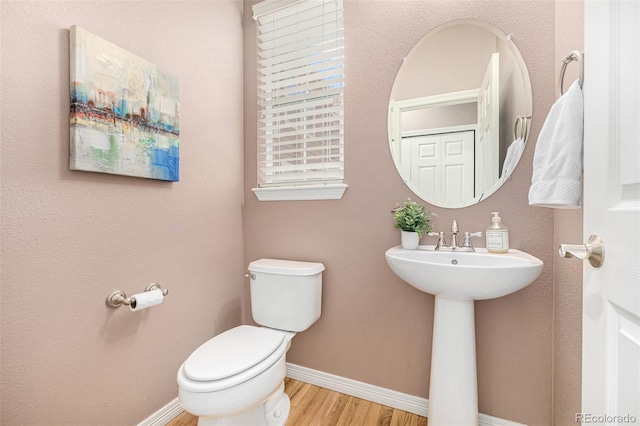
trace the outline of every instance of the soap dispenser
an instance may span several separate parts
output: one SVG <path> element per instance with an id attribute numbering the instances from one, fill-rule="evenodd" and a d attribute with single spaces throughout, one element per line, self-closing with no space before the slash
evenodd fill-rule
<path id="1" fill-rule="evenodd" d="M 499 216 L 499 212 L 492 212 L 492 224 L 486 230 L 486 247 L 488 252 L 493 253 L 508 253 L 509 249 L 509 232 L 508 227 L 501 223 L 501 217 Z"/>

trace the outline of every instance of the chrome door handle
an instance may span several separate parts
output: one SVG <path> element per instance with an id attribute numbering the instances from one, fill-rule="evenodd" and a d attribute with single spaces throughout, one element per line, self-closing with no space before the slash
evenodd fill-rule
<path id="1" fill-rule="evenodd" d="M 558 252 L 560 256 L 564 258 L 575 257 L 583 260 L 587 259 L 593 267 L 600 268 L 604 261 L 604 244 L 600 237 L 596 235 L 591 235 L 587 243 L 582 245 L 560 244 Z"/>

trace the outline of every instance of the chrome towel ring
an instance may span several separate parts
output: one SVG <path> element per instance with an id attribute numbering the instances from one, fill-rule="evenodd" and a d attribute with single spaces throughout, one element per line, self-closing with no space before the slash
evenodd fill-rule
<path id="1" fill-rule="evenodd" d="M 514 140 L 520 138 L 526 143 L 527 137 L 528 139 L 529 128 L 531 120 L 531 114 L 527 115 L 517 116 L 514 125 Z"/>
<path id="2" fill-rule="evenodd" d="M 564 94 L 563 86 L 563 82 L 567 65 L 573 61 L 577 61 L 579 66 L 579 83 L 580 87 L 583 87 L 584 79 L 584 52 L 580 52 L 576 50 L 574 50 L 564 57 L 562 61 L 562 66 L 560 72 L 560 76 L 558 86 L 560 97 Z"/>

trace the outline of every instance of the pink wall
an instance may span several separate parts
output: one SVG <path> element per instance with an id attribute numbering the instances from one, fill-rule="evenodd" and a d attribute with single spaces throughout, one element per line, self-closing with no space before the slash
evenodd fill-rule
<path id="1" fill-rule="evenodd" d="M 575 414 L 580 412 L 581 402 L 582 340 L 582 262 L 571 262 L 571 259 L 564 259 L 554 255 L 554 334 L 553 399 L 554 425 L 566 425 L 575 423 Z M 582 0 L 565 1 L 556 1 L 556 22 L 555 70 L 558 77 L 563 57 L 572 51 L 584 49 L 584 5 Z M 554 217 L 554 247 L 560 244 L 585 241 L 583 237 L 583 209 L 577 210 L 557 210 Z M 567 66 L 564 85 L 565 89 L 578 77 L 579 66 L 574 62 Z"/>
<path id="2" fill-rule="evenodd" d="M 356 1 L 345 0 L 347 39 L 346 133 L 346 193 L 342 201 L 258 202 L 250 189 L 256 183 L 254 34 L 249 2 L 245 6 L 244 90 L 240 7 L 237 2 L 0 2 L 2 75 L 0 99 L 2 198 L 1 250 L 2 424 L 136 424 L 176 396 L 175 374 L 181 362 L 203 341 L 249 318 L 248 286 L 242 287 L 244 264 L 263 256 L 325 262 L 323 317 L 309 330 L 296 336 L 289 354 L 290 362 L 427 398 L 434 299 L 401 282 L 386 266 L 383 252 L 400 241 L 388 211 L 411 194 L 398 177 L 388 149 L 386 119 L 388 97 L 403 56 L 430 28 L 454 18 L 480 18 L 513 35 L 531 73 L 534 97 L 533 142 L 553 101 L 559 58 L 582 42 L 582 19 L 571 14 L 581 10 L 581 2 Z M 476 206 L 461 210 L 432 209 L 438 213 L 436 228 L 446 230 L 454 217 L 465 231 L 485 228 L 491 211 L 498 209 L 511 229 L 512 244 L 545 260 L 546 268 L 537 282 L 510 297 L 476 303 L 480 411 L 531 425 L 567 424 L 580 405 L 580 267 L 555 258 L 556 243 L 581 240 L 582 211 L 559 212 L 527 206 L 534 143 L 530 143 L 515 174 L 500 192 Z M 75 23 L 178 75 L 181 81 L 182 175 L 179 184 L 68 171 L 68 27 Z M 115 289 L 135 293 L 157 280 L 171 291 L 163 305 L 135 314 L 123 308 L 113 311 L 104 306 L 104 298 Z"/>
<path id="3" fill-rule="evenodd" d="M 2 181 L 2 424 L 59 425 L 66 424 L 121 425 L 138 423 L 177 396 L 176 371 L 190 352 L 208 338 L 242 322 L 243 288 L 242 200 L 243 196 L 242 45 L 241 8 L 240 2 L 138 2 L 1 2 L 2 89 L 1 93 Z M 181 85 L 181 182 L 173 183 L 68 170 L 69 124 L 69 77 L 68 28 L 74 23 L 178 75 Z M 104 299 L 116 289 L 135 294 L 155 280 L 171 291 L 162 305 L 137 313 L 106 308 Z"/>
<path id="4" fill-rule="evenodd" d="M 540 257 L 546 265 L 541 277 L 526 289 L 504 298 L 476 303 L 479 409 L 484 413 L 533 425 L 552 425 L 554 352 L 562 343 L 554 340 L 553 312 L 563 308 L 575 313 L 576 306 L 554 306 L 554 222 L 554 210 L 530 207 L 527 196 L 531 177 L 534 145 L 547 112 L 555 99 L 555 1 L 367 1 L 345 0 L 346 41 L 345 128 L 346 151 L 345 179 L 349 187 L 340 201 L 258 202 L 250 189 L 256 185 L 256 102 L 254 28 L 251 19 L 251 2 L 245 3 L 245 262 L 264 257 L 319 261 L 325 263 L 323 313 L 319 321 L 307 331 L 297 335 L 287 356 L 290 362 L 345 377 L 427 398 L 434 299 L 402 282 L 386 267 L 384 251 L 400 242 L 390 214 L 394 204 L 414 195 L 402 184 L 389 153 L 387 137 L 387 108 L 390 91 L 402 60 L 418 40 L 432 28 L 454 18 L 481 18 L 512 35 L 528 66 L 533 88 L 533 120 L 531 140 L 514 175 L 497 194 L 475 206 L 457 211 L 431 207 L 438 214 L 435 229 L 448 231 L 452 219 L 457 219 L 463 231 L 483 230 L 489 223 L 490 211 L 500 211 L 505 223 L 511 228 L 511 245 Z M 557 392 L 566 392 L 568 407 L 575 409 L 575 384 L 558 385 Z M 580 336 L 568 331 L 566 336 L 574 342 Z M 576 37 L 582 37 L 581 29 L 576 28 Z"/>

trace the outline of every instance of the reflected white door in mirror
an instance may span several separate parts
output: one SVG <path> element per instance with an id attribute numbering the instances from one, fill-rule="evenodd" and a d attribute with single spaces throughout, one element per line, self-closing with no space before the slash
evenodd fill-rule
<path id="1" fill-rule="evenodd" d="M 397 169 L 404 182 L 420 197 L 431 204 L 447 208 L 461 208 L 480 202 L 499 189 L 506 178 L 504 165 L 509 145 L 520 136 L 515 134 L 518 129 L 526 139 L 528 121 L 521 118 L 531 116 L 532 102 L 531 87 L 528 72 L 521 55 L 509 36 L 490 24 L 474 19 L 449 21 L 431 31 L 417 43 L 406 58 L 396 77 L 389 101 L 388 129 L 390 149 Z"/>

